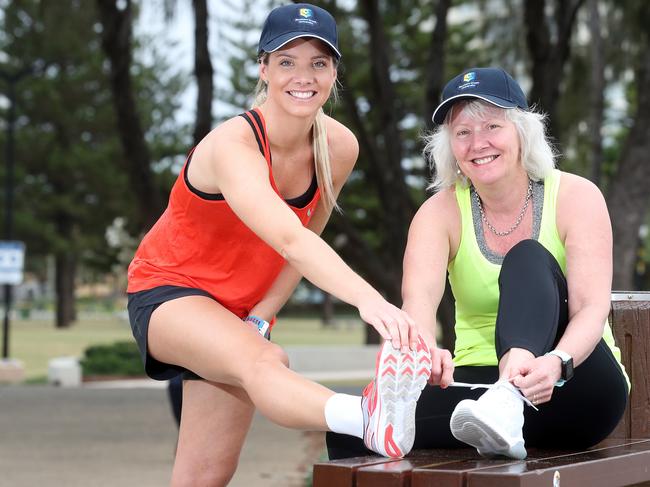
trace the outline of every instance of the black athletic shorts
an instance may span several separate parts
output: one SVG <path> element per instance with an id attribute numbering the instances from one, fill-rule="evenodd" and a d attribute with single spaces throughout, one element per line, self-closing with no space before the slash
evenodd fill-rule
<path id="1" fill-rule="evenodd" d="M 148 352 L 147 340 L 148 336 L 148 329 L 152 313 L 162 303 L 175 299 L 187 296 L 204 296 L 214 299 L 214 297 L 202 289 L 165 285 L 146 290 L 128 294 L 128 313 L 133 335 L 137 343 L 144 366 L 146 374 L 150 377 L 157 380 L 168 380 L 182 373 L 184 379 L 202 379 L 198 375 L 180 366 L 161 362 L 152 357 Z"/>

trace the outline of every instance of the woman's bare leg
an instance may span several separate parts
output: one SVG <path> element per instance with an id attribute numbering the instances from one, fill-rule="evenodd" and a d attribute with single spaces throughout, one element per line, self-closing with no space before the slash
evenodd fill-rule
<path id="1" fill-rule="evenodd" d="M 184 381 L 182 417 L 179 433 L 179 438 L 171 485 L 175 487 L 184 486 L 210 487 L 227 485 L 236 470 L 241 449 L 250 426 L 254 410 L 253 405 L 243 389 L 236 387 L 199 380 Z"/>
<path id="2" fill-rule="evenodd" d="M 155 310 L 151 319 L 148 338 L 149 352 L 158 360 L 183 366 L 210 381 L 242 388 L 260 412 L 279 425 L 298 429 L 327 430 L 324 412 L 325 403 L 334 393 L 328 389 L 303 377 L 289 369 L 286 354 L 280 347 L 265 340 L 250 326 L 212 299 L 201 296 L 187 296 L 164 303 Z"/>

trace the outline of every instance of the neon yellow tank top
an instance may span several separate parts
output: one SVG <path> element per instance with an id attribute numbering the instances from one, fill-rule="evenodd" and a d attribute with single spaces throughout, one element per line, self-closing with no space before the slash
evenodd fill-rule
<path id="1" fill-rule="evenodd" d="M 449 279 L 456 302 L 455 314 L 456 318 L 455 332 L 456 336 L 454 362 L 456 366 L 472 365 L 477 366 L 498 365 L 495 348 L 495 327 L 499 297 L 498 278 L 501 266 L 488 260 L 483 254 L 478 244 L 472 216 L 471 197 L 470 188 L 457 184 L 455 190 L 461 216 L 461 238 L 457 254 L 448 267 Z M 543 205 L 538 240 L 556 259 L 566 276 L 566 256 L 564 246 L 558 234 L 556 223 L 556 202 L 561 173 L 556 168 L 544 181 Z M 606 324 L 603 337 L 620 365 L 621 353 L 615 344 L 610 326 Z"/>

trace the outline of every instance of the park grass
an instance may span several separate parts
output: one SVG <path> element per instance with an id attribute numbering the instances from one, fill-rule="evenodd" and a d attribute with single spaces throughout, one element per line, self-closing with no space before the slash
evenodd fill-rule
<path id="1" fill-rule="evenodd" d="M 48 363 L 52 358 L 66 356 L 83 357 L 85 349 L 92 345 L 110 344 L 120 341 L 129 341 L 133 340 L 128 322 L 124 319 L 109 313 L 88 318 L 82 315 L 79 320 L 67 329 L 57 329 L 51 320 L 11 320 L 9 351 L 10 358 L 21 360 L 25 369 L 25 375 L 27 383 L 40 383 L 46 380 Z M 338 318 L 329 326 L 323 326 L 319 319 L 311 317 L 304 318 L 280 317 L 272 332 L 272 340 L 282 346 L 317 345 L 361 345 L 364 340 L 364 328 L 358 318 Z"/>
<path id="2" fill-rule="evenodd" d="M 282 346 L 317 345 L 363 345 L 365 338 L 365 328 L 360 319 L 355 317 L 339 317 L 333 320 L 332 324 L 324 326 L 319 318 L 297 318 L 280 316 L 271 333 L 272 341 Z"/>
<path id="3" fill-rule="evenodd" d="M 14 320 L 11 325 L 10 340 L 10 356 L 23 362 L 27 382 L 39 382 L 45 380 L 47 373 L 48 362 L 55 357 L 67 356 L 82 357 L 86 348 L 91 345 L 110 344 L 119 341 L 132 340 L 130 326 L 123 320 L 106 313 L 105 317 L 90 319 L 81 319 L 69 328 L 57 329 L 50 320 Z"/>

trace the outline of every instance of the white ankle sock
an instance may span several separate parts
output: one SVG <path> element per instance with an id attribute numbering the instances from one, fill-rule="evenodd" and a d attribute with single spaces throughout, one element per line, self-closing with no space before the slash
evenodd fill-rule
<path id="1" fill-rule="evenodd" d="M 328 399 L 325 405 L 325 419 L 329 429 L 334 432 L 350 435 L 363 439 L 363 415 L 361 407 L 361 397 L 340 393 L 336 393 Z"/>

